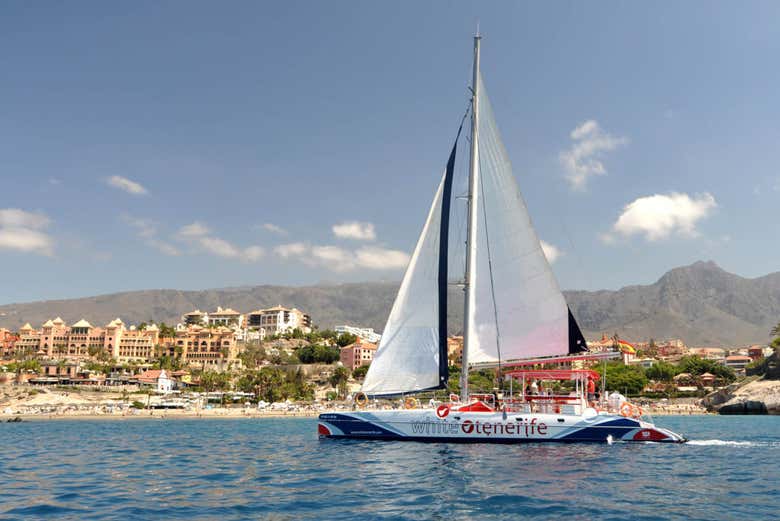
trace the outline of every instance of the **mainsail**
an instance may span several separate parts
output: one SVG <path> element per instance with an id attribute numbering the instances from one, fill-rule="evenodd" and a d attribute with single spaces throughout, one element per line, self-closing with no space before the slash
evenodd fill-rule
<path id="1" fill-rule="evenodd" d="M 447 296 L 448 274 L 447 264 L 450 206 L 457 142 L 457 137 L 426 221 L 408 266 L 382 336 L 379 347 L 370 366 L 361 390 L 369 395 L 393 395 L 446 387 L 448 376 L 447 343 Z"/>
<path id="2" fill-rule="evenodd" d="M 477 216 L 469 224 L 473 267 L 466 276 L 468 301 L 465 323 L 468 350 L 464 348 L 464 361 L 469 365 L 488 365 L 527 358 L 549 357 L 587 351 L 586 342 L 560 290 L 534 229 L 526 206 L 513 175 L 509 159 L 499 134 L 487 94 L 475 59 L 476 100 L 479 111 L 472 143 L 473 167 L 479 172 L 469 190 L 470 212 Z M 384 330 L 380 344 L 361 389 L 368 395 L 393 395 L 447 387 L 447 334 L 448 236 L 454 167 L 457 139 Z"/>
<path id="3" fill-rule="evenodd" d="M 470 364 L 487 364 L 533 357 L 555 356 L 586 350 L 584 339 L 570 312 L 543 251 L 533 226 L 526 206 L 512 172 L 511 165 L 498 130 L 484 84 L 480 74 L 478 91 L 480 111 L 478 124 L 479 174 L 478 193 L 471 196 L 477 201 L 479 212 L 476 234 L 477 245 L 476 272 L 471 282 L 474 302 L 470 316 L 466 318 L 471 334 L 468 360 Z"/>

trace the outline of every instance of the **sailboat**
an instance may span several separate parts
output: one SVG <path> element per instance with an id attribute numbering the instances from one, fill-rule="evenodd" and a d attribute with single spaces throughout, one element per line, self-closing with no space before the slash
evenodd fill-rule
<path id="1" fill-rule="evenodd" d="M 451 203 L 459 129 L 427 218 L 405 273 L 377 351 L 366 376 L 354 410 L 319 414 L 318 433 L 321 438 L 346 438 L 440 442 L 482 442 L 497 443 L 546 442 L 684 442 L 684 437 L 642 419 L 639 408 L 627 402 L 616 404 L 617 410 L 600 410 L 585 390 L 599 375 L 587 369 L 538 369 L 540 364 L 561 363 L 590 358 L 585 339 L 560 290 L 535 231 L 503 146 L 480 72 L 480 35 L 475 36 L 470 106 L 471 126 L 469 163 L 467 232 L 464 280 L 464 333 L 459 396 L 452 393 L 446 401 L 432 401 L 422 408 L 413 394 L 447 388 L 449 378 L 447 332 Z M 470 393 L 469 370 L 476 367 L 498 368 L 502 377 L 509 379 L 510 393 Z M 528 392 L 539 380 L 568 380 L 566 394 Z M 395 409 L 364 408 L 370 398 L 393 398 L 406 397 L 404 407 Z"/>

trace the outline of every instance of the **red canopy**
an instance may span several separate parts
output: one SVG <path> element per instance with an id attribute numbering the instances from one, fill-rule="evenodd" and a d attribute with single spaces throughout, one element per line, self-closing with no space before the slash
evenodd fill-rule
<path id="1" fill-rule="evenodd" d="M 570 380 L 591 378 L 595 381 L 599 380 L 600 376 L 596 371 L 590 370 L 579 370 L 551 369 L 547 370 L 543 369 L 536 369 L 534 370 L 518 370 L 506 372 L 505 374 L 518 378 L 546 380 Z"/>

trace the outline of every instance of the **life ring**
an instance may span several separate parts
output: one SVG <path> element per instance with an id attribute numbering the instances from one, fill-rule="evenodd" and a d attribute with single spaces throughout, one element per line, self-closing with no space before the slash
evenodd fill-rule
<path id="1" fill-rule="evenodd" d="M 641 417 L 643 413 L 642 409 L 638 406 L 634 406 L 633 411 L 633 417 L 638 419 L 639 418 Z"/>
<path id="2" fill-rule="evenodd" d="M 627 402 L 623 402 L 620 406 L 619 411 L 621 416 L 628 417 L 632 416 L 633 408 L 634 407 L 631 403 Z"/>
<path id="3" fill-rule="evenodd" d="M 458 403 L 460 402 L 460 398 L 458 394 L 452 393 L 449 395 L 449 399 L 451 403 Z"/>
<path id="4" fill-rule="evenodd" d="M 355 396 L 354 398 L 355 404 L 359 407 L 363 407 L 367 405 L 369 401 L 369 400 L 366 394 L 362 392 L 358 392 Z"/>
<path id="5" fill-rule="evenodd" d="M 436 415 L 440 418 L 442 419 L 446 417 L 450 412 L 450 407 L 445 404 L 441 404 L 436 410 Z"/>
<path id="6" fill-rule="evenodd" d="M 417 407 L 417 403 L 418 403 L 416 399 L 412 397 L 408 397 L 404 402 L 404 407 L 407 409 L 414 409 Z"/>

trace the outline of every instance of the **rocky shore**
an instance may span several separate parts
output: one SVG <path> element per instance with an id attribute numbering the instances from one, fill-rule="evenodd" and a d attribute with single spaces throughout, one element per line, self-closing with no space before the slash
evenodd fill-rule
<path id="1" fill-rule="evenodd" d="M 780 415 L 780 380 L 756 379 L 744 384 L 735 384 L 719 390 L 705 397 L 703 401 L 708 410 L 725 415 L 763 414 Z"/>

